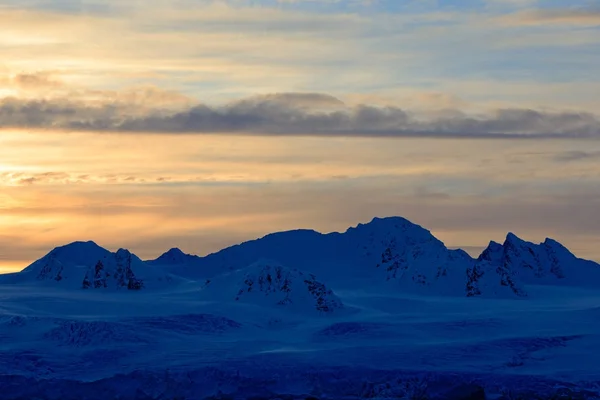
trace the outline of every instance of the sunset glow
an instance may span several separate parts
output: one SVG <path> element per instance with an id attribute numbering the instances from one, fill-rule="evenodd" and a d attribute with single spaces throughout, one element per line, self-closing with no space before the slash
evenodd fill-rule
<path id="1" fill-rule="evenodd" d="M 510 229 L 535 242 L 551 234 L 580 256 L 600 260 L 600 122 L 599 117 L 600 13 L 585 2 L 523 1 L 408 2 L 384 1 L 180 1 L 177 8 L 164 1 L 149 2 L 39 1 L 4 1 L 0 11 L 0 271 L 20 270 L 55 246 L 76 240 L 93 240 L 110 249 L 126 247 L 143 258 L 155 257 L 174 245 L 190 253 L 203 254 L 277 230 L 311 228 L 326 232 L 343 229 L 376 216 L 401 215 L 428 228 L 449 246 L 471 248 L 475 254 L 491 239 L 501 240 Z"/>

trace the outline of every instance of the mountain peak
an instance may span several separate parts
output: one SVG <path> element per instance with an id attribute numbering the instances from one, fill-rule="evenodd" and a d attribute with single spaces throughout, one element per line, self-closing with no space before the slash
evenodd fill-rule
<path id="1" fill-rule="evenodd" d="M 500 257 L 503 251 L 503 245 L 499 243 L 492 240 L 488 245 L 483 251 L 477 259 L 479 261 L 483 260 L 490 261 L 498 257 Z"/>
<path id="2" fill-rule="evenodd" d="M 524 240 L 518 237 L 518 236 L 511 232 L 508 232 L 506 236 L 505 243 L 507 242 L 510 243 L 523 243 L 524 241 Z"/>
<path id="3" fill-rule="evenodd" d="M 418 232 L 430 234 L 428 230 L 418 225 L 413 223 L 405 218 L 397 216 L 391 217 L 376 217 L 367 223 L 360 223 L 355 227 L 350 228 L 345 232 L 387 232 L 396 231 L 411 232 L 411 234 Z"/>
<path id="4" fill-rule="evenodd" d="M 414 226 L 418 226 L 407 219 L 403 217 L 397 216 L 392 216 L 390 217 L 375 217 L 367 224 L 380 225 L 387 224 L 391 225 Z"/>
<path id="5" fill-rule="evenodd" d="M 107 257 L 112 253 L 91 241 L 76 241 L 65 245 L 56 247 L 47 254 L 24 269 L 23 272 L 33 272 L 40 277 L 46 274 L 50 265 L 61 265 L 61 269 L 66 268 L 80 266 L 87 266 Z"/>
<path id="6" fill-rule="evenodd" d="M 493 240 L 491 240 L 488 245 L 488 247 L 494 250 L 500 249 L 502 246 L 502 244 L 497 242 Z"/>
<path id="7" fill-rule="evenodd" d="M 184 253 L 180 248 L 173 247 L 159 256 L 159 257 L 148 262 L 152 264 L 173 265 L 177 265 L 182 264 L 187 265 L 187 264 L 196 262 L 201 259 L 201 257 Z"/>
<path id="8" fill-rule="evenodd" d="M 177 248 L 171 248 L 160 256 L 158 259 L 165 260 L 165 259 L 170 260 L 176 260 L 180 261 L 186 259 L 184 258 L 193 257 L 198 257 L 183 252 L 181 249 Z"/>
<path id="9" fill-rule="evenodd" d="M 65 245 L 55 247 L 50 253 L 65 252 L 83 252 L 93 250 L 104 249 L 93 241 L 89 240 L 90 241 L 76 241 L 69 243 Z"/>
<path id="10" fill-rule="evenodd" d="M 124 248 L 120 248 L 114 253 L 117 255 L 125 256 L 127 255 L 131 255 L 131 252 L 128 250 Z"/>
<path id="11" fill-rule="evenodd" d="M 168 251 L 163 254 L 163 256 L 182 256 L 187 255 L 180 249 L 175 247 L 168 250 Z"/>

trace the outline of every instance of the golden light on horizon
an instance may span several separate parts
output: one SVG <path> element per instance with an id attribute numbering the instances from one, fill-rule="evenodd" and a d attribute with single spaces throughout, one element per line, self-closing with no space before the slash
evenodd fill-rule
<path id="1" fill-rule="evenodd" d="M 156 257 L 168 247 L 184 247 L 188 252 L 202 254 L 274 231 L 299 228 L 312 228 L 324 231 L 340 230 L 378 215 L 402 215 L 430 229 L 451 246 L 484 246 L 486 241 L 522 224 L 523 220 L 508 212 L 503 204 L 519 204 L 523 207 L 561 208 L 558 197 L 531 184 L 531 178 L 567 180 L 576 173 L 582 179 L 590 179 L 600 171 L 590 163 L 558 165 L 544 155 L 533 159 L 529 154 L 539 149 L 539 142 L 522 142 L 518 145 L 480 140 L 446 140 L 443 147 L 433 146 L 432 140 L 381 138 L 263 137 L 224 135 L 187 135 L 78 133 L 31 131 L 26 133 L 4 133 L 0 141 L 0 157 L 3 161 L 0 180 L 3 190 L 0 200 L 0 237 L 11 238 L 10 259 L 3 257 L 4 269 L 16 259 L 32 261 L 55 246 L 78 240 L 93 240 L 110 248 L 128 247 L 143 258 Z M 468 213 L 483 213 L 492 226 L 471 226 Z M 545 152 L 563 154 L 567 142 L 545 142 Z M 597 146 L 596 141 L 569 145 L 572 153 Z M 547 228 L 531 227 L 526 230 L 536 237 Z M 579 253 L 598 258 L 592 247 Z M 571 228 L 565 240 L 581 236 Z M 496 210 L 498 219 L 488 216 L 488 208 Z M 503 194 L 494 187 L 513 187 Z M 594 204 L 582 198 L 588 208 Z M 506 165 L 506 158 L 516 161 Z"/>
<path id="2" fill-rule="evenodd" d="M 35 258 L 48 248 L 85 237 L 114 246 L 129 246 L 143 257 L 155 255 L 168 246 L 185 246 L 189 252 L 203 253 L 275 230 L 300 228 L 339 230 L 377 215 L 402 215 L 433 230 L 451 245 L 482 246 L 490 237 L 518 227 L 534 237 L 552 229 L 566 242 L 586 243 L 579 254 L 600 259 L 592 239 L 600 238 L 599 221 L 582 213 L 596 214 L 599 182 L 600 84 L 593 69 L 600 61 L 589 49 L 599 43 L 595 12 L 558 8 L 548 11 L 538 2 L 492 2 L 474 10 L 454 1 L 451 7 L 415 4 L 389 9 L 386 2 L 267 3 L 257 2 L 188 2 L 176 11 L 167 2 L 133 3 L 108 1 L 101 5 L 84 2 L 0 6 L 2 62 L 0 66 L 0 247 L 2 263 Z M 497 60 L 519 60 L 511 66 Z"/>

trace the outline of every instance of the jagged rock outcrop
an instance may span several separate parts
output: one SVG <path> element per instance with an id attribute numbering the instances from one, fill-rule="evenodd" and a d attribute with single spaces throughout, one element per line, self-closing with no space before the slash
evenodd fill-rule
<path id="1" fill-rule="evenodd" d="M 500 279 L 501 285 L 509 288 L 521 297 L 526 294 L 521 284 L 543 284 L 581 286 L 597 286 L 600 281 L 600 265 L 591 261 L 579 259 L 557 241 L 547 238 L 543 243 L 536 244 L 522 240 L 512 233 L 508 233 L 503 245 L 492 241 L 479 257 L 476 262 L 476 267 L 486 275 L 493 271 Z"/>
<path id="2" fill-rule="evenodd" d="M 57 259 L 56 255 L 52 254 L 45 258 L 41 263 L 40 269 L 36 277 L 39 280 L 54 280 L 58 282 L 63 279 L 64 265 Z"/>
<path id="3" fill-rule="evenodd" d="M 98 261 L 94 268 L 87 271 L 83 281 L 83 288 L 85 289 L 93 287 L 94 288 L 107 287 L 107 279 L 110 275 L 104 268 L 102 261 Z M 90 276 L 90 272 L 94 272 L 92 276 Z"/>
<path id="4" fill-rule="evenodd" d="M 132 254 L 128 251 L 124 249 L 119 249 L 114 255 L 105 265 L 102 261 L 98 261 L 94 267 L 89 267 L 83 280 L 82 285 L 84 289 L 92 288 L 96 289 L 103 288 L 126 288 L 129 290 L 138 290 L 144 288 L 144 282 L 136 277 L 131 267 L 132 261 Z"/>
<path id="5" fill-rule="evenodd" d="M 462 250 L 450 250 L 427 230 L 403 218 L 394 217 L 382 219 L 376 218 L 368 224 L 362 224 L 350 229 L 344 234 L 363 251 L 362 258 L 367 264 L 384 273 L 385 280 L 395 282 L 403 290 L 434 294 L 455 295 L 464 295 L 467 269 L 472 262 L 472 258 Z"/>
<path id="6" fill-rule="evenodd" d="M 318 280 L 315 275 L 295 269 L 287 268 L 276 262 L 263 260 L 253 264 L 246 268 L 220 276 L 210 281 L 205 287 L 206 292 L 213 294 L 217 292 L 225 293 L 230 300 L 257 304 L 268 306 L 279 306 L 316 311 L 322 313 L 330 313 L 344 308 L 343 303 L 327 286 Z"/>
<path id="7" fill-rule="evenodd" d="M 498 243 L 490 242 L 488 248 L 481 254 L 473 265 L 467 269 L 467 282 L 466 295 L 469 297 L 478 296 L 487 291 L 497 295 L 513 295 L 519 297 L 526 297 L 527 293 L 517 275 L 510 265 L 503 262 L 498 259 L 498 255 L 502 252 L 501 247 Z"/>
<path id="8" fill-rule="evenodd" d="M 260 239 L 245 242 L 204 257 L 187 254 L 174 247 L 155 260 L 145 262 L 123 249 L 113 254 L 92 242 L 76 242 L 57 248 L 21 272 L 8 277 L 0 277 L 0 282 L 44 281 L 50 284 L 96 289 L 113 287 L 132 289 L 162 287 L 178 282 L 184 284 L 197 282 L 209 289 L 214 278 L 243 270 L 258 259 L 278 260 L 286 271 L 317 271 L 320 278 L 337 289 L 368 288 L 372 290 L 390 290 L 425 295 L 526 297 L 528 284 L 543 284 L 597 287 L 600 283 L 600 266 L 593 262 L 579 259 L 558 242 L 548 239 L 538 245 L 523 241 L 510 232 L 503 244 L 491 242 L 487 249 L 475 260 L 462 250 L 451 250 L 424 228 L 400 217 L 378 218 L 340 233 L 323 234 L 310 230 L 299 230 L 270 234 Z M 270 283 L 278 293 L 286 293 L 285 281 Z M 319 285 L 313 282 L 309 286 L 317 293 Z M 243 282 L 235 291 L 246 290 Z M 277 270 L 268 275 L 277 279 Z M 285 303 L 289 300 L 284 296 L 278 300 Z M 312 282 L 310 277 L 299 280 Z M 256 279 L 262 279 L 257 271 Z"/>
<path id="9" fill-rule="evenodd" d="M 160 267 L 146 264 L 135 255 L 125 249 L 121 249 L 113 253 L 99 246 L 92 241 L 86 242 L 76 242 L 56 248 L 20 272 L 6 275 L 0 275 L 0 283 L 37 283 L 57 286 L 66 289 L 126 289 L 130 290 L 151 289 L 161 289 L 186 282 L 183 278 L 176 276 Z"/>

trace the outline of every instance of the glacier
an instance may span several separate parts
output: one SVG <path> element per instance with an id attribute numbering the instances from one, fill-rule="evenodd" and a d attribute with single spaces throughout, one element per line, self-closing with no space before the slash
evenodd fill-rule
<path id="1" fill-rule="evenodd" d="M 112 252 L 89 240 L 58 247 L 20 272 L 0 275 L 0 399 L 455 399 L 600 399 L 600 363 L 595 356 L 600 350 L 600 264 L 578 258 L 552 238 L 536 245 L 509 233 L 503 243 L 491 242 L 478 258 L 448 248 L 424 228 L 400 217 L 377 218 L 341 233 L 324 234 L 310 230 L 278 232 L 201 257 L 173 248 L 154 260 L 142 260 L 124 248 Z"/>

